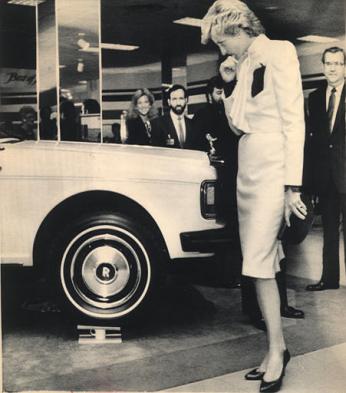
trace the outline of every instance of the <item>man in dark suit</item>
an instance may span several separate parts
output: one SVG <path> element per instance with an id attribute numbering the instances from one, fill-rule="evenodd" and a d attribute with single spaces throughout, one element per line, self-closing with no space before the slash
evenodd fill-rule
<path id="1" fill-rule="evenodd" d="M 307 145 L 308 163 L 307 186 L 314 196 L 318 196 L 321 210 L 323 231 L 323 262 L 322 275 L 319 283 L 306 286 L 307 291 L 317 291 L 339 288 L 340 271 L 339 262 L 339 237 L 340 215 L 342 215 L 344 242 L 346 234 L 346 173 L 345 134 L 345 97 L 344 74 L 345 52 L 341 48 L 333 47 L 325 50 L 322 57 L 323 71 L 327 81 L 325 85 L 310 94 L 308 102 L 309 115 Z"/>
<path id="2" fill-rule="evenodd" d="M 227 228 L 233 240 L 232 244 L 228 245 L 216 255 L 215 261 L 218 274 L 218 280 L 223 286 L 230 287 L 236 287 L 240 286 L 241 271 L 241 255 L 239 235 L 236 196 L 236 181 L 238 165 L 238 145 L 239 137 L 230 130 L 224 107 L 223 100 L 225 84 L 221 77 L 218 75 L 209 80 L 206 87 L 206 95 L 207 103 L 200 108 L 194 115 L 193 119 L 193 137 L 191 147 L 192 149 L 201 150 L 209 153 L 211 149 L 210 138 L 212 138 L 212 145 L 215 150 L 215 155 L 224 161 L 223 165 L 217 168 L 219 190 L 216 194 L 218 198 L 217 205 L 219 209 L 218 215 L 225 220 Z"/>
<path id="3" fill-rule="evenodd" d="M 198 110 L 194 115 L 192 120 L 193 130 L 193 137 L 190 145 L 192 149 L 201 150 L 209 153 L 211 148 L 210 138 L 213 139 L 212 145 L 215 150 L 215 154 L 224 161 L 224 165 L 218 169 L 218 175 L 221 176 L 221 181 L 224 189 L 225 200 L 222 204 L 222 208 L 224 215 L 227 208 L 226 215 L 231 214 L 233 218 L 233 210 L 236 210 L 236 180 L 238 165 L 238 144 L 239 138 L 229 127 L 223 102 L 224 91 L 226 86 L 219 74 L 209 80 L 206 87 L 206 93 L 207 103 Z"/>
<path id="4" fill-rule="evenodd" d="M 170 108 L 170 113 L 155 119 L 152 123 L 152 144 L 156 146 L 176 148 L 187 148 L 191 145 L 192 133 L 192 121 L 184 113 L 187 105 L 188 99 L 187 91 L 183 85 L 174 84 L 168 91 L 168 104 Z"/>

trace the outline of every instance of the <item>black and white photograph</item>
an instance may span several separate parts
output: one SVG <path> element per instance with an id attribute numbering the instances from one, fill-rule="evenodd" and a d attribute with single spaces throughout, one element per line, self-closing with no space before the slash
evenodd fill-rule
<path id="1" fill-rule="evenodd" d="M 346 388 L 346 257 L 345 2 L 341 0 L 0 0 L 0 261 L 1 267 L 0 392 L 91 392 L 344 393 Z"/>

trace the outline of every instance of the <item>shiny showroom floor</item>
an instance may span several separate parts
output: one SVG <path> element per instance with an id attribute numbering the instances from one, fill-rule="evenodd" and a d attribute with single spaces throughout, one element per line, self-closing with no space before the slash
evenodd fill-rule
<path id="1" fill-rule="evenodd" d="M 187 267 L 179 267 L 170 277 L 154 314 L 142 326 L 125 330 L 122 344 L 78 345 L 76 327 L 67 321 L 62 313 L 45 313 L 24 311 L 21 306 L 25 298 L 34 293 L 30 273 L 24 269 L 2 269 L 3 358 L 4 390 L 9 391 L 55 390 L 72 391 L 170 391 L 197 392 L 258 392 L 258 383 L 243 380 L 244 370 L 258 365 L 264 353 L 265 343 L 265 334 L 249 325 L 240 308 L 240 290 L 217 287 L 213 281 L 210 262 L 206 262 L 197 269 L 194 262 Z M 304 291 L 305 285 L 313 281 L 305 277 L 318 278 L 320 271 L 321 230 L 315 227 L 304 244 L 291 250 L 291 272 L 299 272 L 301 277 L 288 276 L 290 304 L 304 310 L 307 317 L 303 320 L 284 319 L 284 328 L 288 346 L 293 357 L 288 366 L 282 391 L 294 393 L 342 393 L 346 391 L 346 314 L 345 309 L 346 289 L 344 285 L 338 290 L 332 290 L 315 293 Z"/>

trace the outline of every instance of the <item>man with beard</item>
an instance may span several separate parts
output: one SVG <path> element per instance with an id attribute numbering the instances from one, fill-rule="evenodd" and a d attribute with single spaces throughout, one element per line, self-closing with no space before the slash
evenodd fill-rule
<path id="1" fill-rule="evenodd" d="M 152 144 L 156 146 L 176 148 L 190 148 L 192 141 L 192 121 L 184 114 L 188 100 L 187 92 L 184 86 L 175 84 L 168 91 L 168 104 L 170 108 L 169 113 L 152 121 Z"/>
<path id="2" fill-rule="evenodd" d="M 224 89 L 233 90 L 233 86 L 225 86 L 224 82 L 220 76 L 215 76 L 208 81 L 206 88 L 206 92 L 207 104 L 197 111 L 193 118 L 193 140 L 190 148 L 203 151 L 210 152 L 211 146 L 209 139 L 213 140 L 212 146 L 215 148 L 215 155 L 224 161 L 224 165 L 217 168 L 219 183 L 219 191 L 217 194 L 218 200 L 217 205 L 219 209 L 218 215 L 224 218 L 229 232 L 232 239 L 232 244 L 227 245 L 216 255 L 217 275 L 217 282 L 223 286 L 230 287 L 239 287 L 241 275 L 241 258 L 240 243 L 238 229 L 238 223 L 236 197 L 236 182 L 238 162 L 238 143 L 239 137 L 230 130 L 226 116 L 223 101 Z M 225 93 L 229 95 L 230 91 Z"/>
<path id="3" fill-rule="evenodd" d="M 233 87 L 225 86 L 225 84 L 220 76 L 215 76 L 208 81 L 206 88 L 206 92 L 207 104 L 197 111 L 193 118 L 193 132 L 194 136 L 193 143 L 193 148 L 199 150 L 210 152 L 210 146 L 207 135 L 209 134 L 213 139 L 217 138 L 213 143 L 217 155 L 224 159 L 226 165 L 232 166 L 232 171 L 235 175 L 237 171 L 237 161 L 238 137 L 230 130 L 226 116 L 223 101 L 224 88 L 233 89 Z"/>
<path id="4" fill-rule="evenodd" d="M 218 175 L 220 179 L 222 190 L 221 194 L 223 199 L 221 202 L 222 212 L 228 222 L 234 221 L 234 215 L 236 211 L 236 180 L 238 164 L 238 145 L 239 137 L 230 130 L 224 107 L 223 100 L 224 94 L 229 95 L 234 88 L 234 84 L 227 87 L 220 76 L 215 76 L 208 81 L 206 88 L 206 92 L 207 104 L 200 109 L 193 117 L 193 136 L 190 147 L 192 149 L 205 151 L 209 153 L 212 145 L 215 150 L 215 155 L 224 161 L 224 165 L 218 169 Z M 212 138 L 212 143 L 209 142 Z"/>

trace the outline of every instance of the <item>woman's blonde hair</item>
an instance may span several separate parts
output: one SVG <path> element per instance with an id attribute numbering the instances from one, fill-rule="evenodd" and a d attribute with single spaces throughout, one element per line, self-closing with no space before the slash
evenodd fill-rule
<path id="1" fill-rule="evenodd" d="M 155 100 L 153 94 L 146 88 L 141 88 L 136 91 L 132 97 L 127 116 L 128 119 L 133 119 L 139 117 L 139 114 L 137 110 L 137 103 L 139 99 L 143 96 L 147 97 L 151 106 L 149 111 L 148 114 L 148 119 L 152 119 L 158 116 L 158 112 L 155 106 L 154 105 Z"/>
<path id="2" fill-rule="evenodd" d="M 218 34 L 224 34 L 233 36 L 238 34 L 239 30 L 243 30 L 245 32 L 251 37 L 257 36 L 265 32 L 265 30 L 256 15 L 250 10 L 246 4 L 239 0 L 217 0 L 209 9 L 202 21 L 201 32 L 202 33 L 201 40 L 204 45 L 211 39 L 212 32 Z"/>

